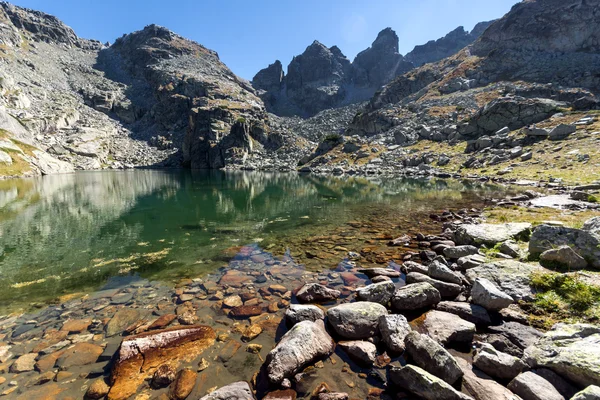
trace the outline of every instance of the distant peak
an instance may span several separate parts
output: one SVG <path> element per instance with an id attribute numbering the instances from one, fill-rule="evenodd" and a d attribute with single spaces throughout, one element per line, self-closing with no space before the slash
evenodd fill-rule
<path id="1" fill-rule="evenodd" d="M 388 27 L 379 32 L 378 36 L 372 44 L 372 48 L 384 48 L 396 53 L 399 51 L 399 38 L 395 31 L 392 28 Z"/>

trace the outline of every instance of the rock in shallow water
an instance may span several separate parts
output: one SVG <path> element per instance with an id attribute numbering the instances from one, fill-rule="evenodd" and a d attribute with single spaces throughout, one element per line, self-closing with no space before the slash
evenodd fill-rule
<path id="1" fill-rule="evenodd" d="M 436 310 L 433 310 L 426 313 L 423 323 L 423 326 L 432 338 L 444 345 L 454 342 L 461 343 L 469 343 L 472 341 L 476 328 L 474 324 L 464 320 L 456 315 Z"/>
<path id="2" fill-rule="evenodd" d="M 324 312 L 318 307 L 313 305 L 303 305 L 291 304 L 289 308 L 285 311 L 285 316 L 290 325 L 294 325 L 300 322 L 305 321 L 309 321 L 314 322 L 318 320 L 324 320 L 325 316 Z"/>
<path id="3" fill-rule="evenodd" d="M 455 358 L 437 342 L 426 335 L 421 334 L 415 331 L 411 331 L 406 337 L 406 352 L 412 361 L 417 365 L 432 374 L 442 379 L 449 384 L 453 384 L 460 379 L 463 374 Z"/>
<path id="4" fill-rule="evenodd" d="M 222 387 L 201 398 L 200 400 L 256 400 L 256 399 L 248 383 L 244 381 L 240 381 Z"/>
<path id="5" fill-rule="evenodd" d="M 432 285 L 439 293 L 443 298 L 454 298 L 460 294 L 462 290 L 461 286 L 457 284 L 441 281 L 425 275 L 416 272 L 412 272 L 406 275 L 406 282 L 410 284 L 422 282 L 426 282 Z"/>
<path id="6" fill-rule="evenodd" d="M 338 343 L 338 346 L 344 350 L 348 355 L 351 359 L 361 366 L 366 367 L 372 367 L 376 359 L 377 354 L 377 350 L 376 346 L 372 343 L 364 341 L 343 341 Z"/>
<path id="7" fill-rule="evenodd" d="M 395 310 L 399 311 L 420 309 L 432 306 L 440 302 L 441 298 L 440 292 L 429 283 L 427 282 L 422 282 L 407 285 L 398 289 L 394 294 L 391 301 L 392 307 Z"/>
<path id="8" fill-rule="evenodd" d="M 269 381 L 275 384 L 279 384 L 283 379 L 291 377 L 303 368 L 321 358 L 327 356 L 333 352 L 335 345 L 334 341 L 325 330 L 323 322 L 302 321 L 296 324 L 285 334 L 277 345 L 268 355 L 266 361 L 266 369 Z"/>
<path id="9" fill-rule="evenodd" d="M 400 353 L 404 351 L 405 347 L 405 338 L 411 330 L 411 328 L 407 320 L 403 315 L 397 314 L 391 315 L 382 315 L 379 319 L 379 329 L 384 343 L 385 343 L 388 350 L 393 353 Z"/>
<path id="10" fill-rule="evenodd" d="M 337 299 L 341 295 L 340 291 L 331 289 L 319 284 L 315 283 L 307 283 L 297 292 L 296 296 L 299 302 L 304 303 L 320 302 L 324 302 L 331 301 Z"/>
<path id="11" fill-rule="evenodd" d="M 369 302 L 357 302 L 353 303 L 342 304 L 332 308 L 327 311 L 327 316 L 331 327 L 338 335 L 346 339 L 366 339 L 375 335 L 378 330 L 378 323 L 380 315 L 387 315 L 388 311 L 385 307 L 377 303 Z"/>

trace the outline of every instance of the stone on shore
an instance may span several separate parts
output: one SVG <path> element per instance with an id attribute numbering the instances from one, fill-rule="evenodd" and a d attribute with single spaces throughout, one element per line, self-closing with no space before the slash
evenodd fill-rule
<path id="1" fill-rule="evenodd" d="M 573 248 L 567 245 L 563 245 L 552 249 L 547 250 L 540 254 L 540 262 L 543 266 L 551 268 L 554 267 L 558 267 L 573 270 L 578 270 L 586 268 L 588 263 L 583 257 L 573 250 Z"/>
<path id="2" fill-rule="evenodd" d="M 324 312 L 319 307 L 312 305 L 307 305 L 291 304 L 289 308 L 285 311 L 285 316 L 290 325 L 294 325 L 300 322 L 305 321 L 309 321 L 314 322 L 318 320 L 324 320 L 325 316 Z"/>
<path id="3" fill-rule="evenodd" d="M 478 248 L 474 246 L 470 245 L 462 245 L 458 246 L 445 248 L 443 252 L 444 256 L 450 259 L 457 259 L 468 256 L 478 254 L 479 252 Z"/>
<path id="4" fill-rule="evenodd" d="M 178 372 L 173 383 L 169 387 L 169 398 L 172 400 L 183 400 L 187 398 L 194 388 L 196 380 L 198 374 L 190 369 L 183 369 Z"/>
<path id="5" fill-rule="evenodd" d="M 396 290 L 391 300 L 392 308 L 397 311 L 414 310 L 420 309 L 432 306 L 440 302 L 441 298 L 440 292 L 429 283 L 427 282 L 423 282 L 419 283 L 409 284 Z"/>
<path id="6" fill-rule="evenodd" d="M 358 301 L 375 302 L 384 305 L 388 304 L 390 300 L 396 289 L 396 287 L 394 283 L 390 281 L 383 281 L 385 282 L 374 283 L 361 288 L 356 291 Z"/>
<path id="7" fill-rule="evenodd" d="M 454 240 L 457 245 L 484 245 L 492 247 L 499 243 L 512 239 L 517 239 L 526 240 L 530 234 L 532 226 L 530 223 L 515 223 L 493 224 L 483 223 L 481 224 L 462 224 L 457 227 L 453 234 Z"/>
<path id="8" fill-rule="evenodd" d="M 23 355 L 16 359 L 10 367 L 10 372 L 17 373 L 29 372 L 34 370 L 36 361 L 37 353 L 29 353 Z"/>
<path id="9" fill-rule="evenodd" d="M 483 307 L 488 310 L 493 311 L 497 311 L 507 307 L 513 303 L 513 298 L 502 291 L 488 279 L 482 278 L 477 278 L 473 284 L 471 291 L 472 302 Z"/>
<path id="10" fill-rule="evenodd" d="M 335 345 L 334 341 L 325 330 L 323 322 L 302 321 L 293 326 L 281 339 L 277 345 L 268 355 L 266 361 L 266 369 L 269 381 L 274 384 L 279 384 L 286 378 L 292 377 L 299 371 L 319 359 L 327 356 L 333 352 Z"/>
<path id="11" fill-rule="evenodd" d="M 459 285 L 462 283 L 461 277 L 455 273 L 448 267 L 439 261 L 434 259 L 429 265 L 428 270 L 428 275 L 432 278 L 443 281 Z"/>
<path id="12" fill-rule="evenodd" d="M 465 275 L 469 282 L 474 283 L 477 278 L 484 278 L 492 282 L 503 292 L 508 295 L 516 301 L 522 300 L 529 301 L 533 301 L 535 297 L 534 291 L 530 285 L 530 277 L 531 273 L 539 271 L 548 271 L 538 265 L 522 263 L 514 260 L 501 260 L 479 266 L 468 270 Z"/>
<path id="13" fill-rule="evenodd" d="M 406 283 L 409 284 L 422 282 L 426 282 L 430 284 L 437 289 L 442 298 L 454 298 L 460 294 L 462 290 L 462 286 L 452 283 L 444 282 L 416 272 L 412 272 L 406 275 Z"/>
<path id="14" fill-rule="evenodd" d="M 443 301 L 436 305 L 436 310 L 447 312 L 458 315 L 461 318 L 477 325 L 486 326 L 491 325 L 491 320 L 487 311 L 484 307 L 477 305 L 463 302 Z"/>
<path id="15" fill-rule="evenodd" d="M 520 374 L 509 383 L 507 387 L 514 393 L 519 396 L 524 400 L 565 400 L 563 396 L 558 392 L 550 382 L 538 375 L 530 371 Z"/>
<path id="16" fill-rule="evenodd" d="M 383 342 L 384 342 L 388 350 L 393 353 L 402 353 L 405 349 L 405 338 L 411 330 L 411 328 L 407 320 L 403 315 L 397 314 L 393 314 L 389 315 L 383 315 L 379 317 L 379 328 Z"/>
<path id="17" fill-rule="evenodd" d="M 535 343 L 526 348 L 523 359 L 533 368 L 540 367 L 545 367 L 554 371 L 559 375 L 582 386 L 595 385 L 600 385 L 600 326 L 588 324 L 572 324 L 558 323 Z"/>
<path id="18" fill-rule="evenodd" d="M 595 385 L 591 385 L 589 386 L 583 390 L 575 394 L 570 400 L 600 400 L 600 387 Z"/>
<path id="19" fill-rule="evenodd" d="M 330 308 L 327 312 L 328 321 L 333 330 L 341 337 L 347 339 L 366 339 L 375 335 L 378 331 L 378 324 L 380 316 L 389 314 L 387 309 L 380 304 L 371 302 L 357 302 L 343 304 Z"/>
<path id="20" fill-rule="evenodd" d="M 372 343 L 365 341 L 343 341 L 338 343 L 339 347 L 346 352 L 351 359 L 361 366 L 366 367 L 372 367 L 375 362 L 377 355 L 377 350 L 376 346 Z"/>
<path id="21" fill-rule="evenodd" d="M 499 379 L 509 380 L 514 378 L 528 366 L 520 359 L 511 355 L 496 350 L 492 345 L 484 343 L 478 351 L 473 359 L 473 365 L 489 375 Z"/>
<path id="22" fill-rule="evenodd" d="M 406 336 L 406 353 L 415 364 L 452 385 L 461 378 L 463 374 L 455 358 L 442 346 L 437 342 L 426 335 L 413 331 Z"/>
<path id="23" fill-rule="evenodd" d="M 455 314 L 434 310 L 426 312 L 423 322 L 423 327 L 433 339 L 444 345 L 451 343 L 470 343 L 473 339 L 476 329 L 475 324 L 464 320 Z"/>
<path id="24" fill-rule="evenodd" d="M 91 383 L 86 392 L 85 397 L 88 399 L 97 400 L 103 398 L 108 394 L 110 388 L 105 382 L 104 378 L 98 378 Z"/>
<path id="25" fill-rule="evenodd" d="M 252 390 L 247 382 L 243 381 L 239 381 L 222 387 L 201 398 L 200 400 L 256 400 Z"/>
<path id="26" fill-rule="evenodd" d="M 463 373 L 462 382 L 463 389 L 476 400 L 521 400 L 520 398 L 502 385 L 483 372 L 475 368 L 467 361 L 459 357 L 456 358 L 456 359 Z"/>
<path id="27" fill-rule="evenodd" d="M 407 365 L 399 368 L 394 367 L 390 369 L 390 378 L 393 384 L 406 390 L 426 400 L 472 400 L 470 397 L 456 390 L 444 381 L 416 366 L 411 365 Z"/>
<path id="28" fill-rule="evenodd" d="M 331 301 L 337 299 L 341 295 L 340 291 L 328 288 L 325 286 L 315 283 L 307 283 L 297 292 L 296 296 L 299 302 L 303 303 L 324 302 Z"/>

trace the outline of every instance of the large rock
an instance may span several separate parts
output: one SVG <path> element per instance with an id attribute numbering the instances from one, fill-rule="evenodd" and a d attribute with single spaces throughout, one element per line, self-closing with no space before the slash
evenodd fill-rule
<path id="1" fill-rule="evenodd" d="M 456 390 L 444 381 L 416 366 L 411 365 L 407 365 L 398 369 L 394 367 L 390 369 L 390 378 L 393 384 L 407 390 L 412 393 L 426 400 L 472 400 L 472 398 Z"/>
<path id="2" fill-rule="evenodd" d="M 385 281 L 383 282 L 375 283 L 364 287 L 357 290 L 356 294 L 358 300 L 362 301 L 373 302 L 378 303 L 383 305 L 387 305 L 392 297 L 396 289 L 396 287 L 394 283 L 390 281 Z"/>
<path id="3" fill-rule="evenodd" d="M 303 368 L 319 359 L 327 356 L 333 352 L 335 343 L 326 331 L 322 322 L 303 321 L 296 324 L 285 334 L 277 345 L 268 355 L 266 361 L 266 369 L 269 381 L 275 384 L 279 384 L 283 379 L 291 377 Z"/>
<path id="4" fill-rule="evenodd" d="M 461 277 L 455 273 L 448 267 L 439 261 L 434 259 L 428 266 L 428 275 L 432 278 L 443 281 L 459 285 L 462 283 Z"/>
<path id="5" fill-rule="evenodd" d="M 243 381 L 239 381 L 222 387 L 216 390 L 201 398 L 200 400 L 256 400 L 252 390 L 247 382 Z"/>
<path id="6" fill-rule="evenodd" d="M 487 279 L 483 278 L 477 278 L 473 284 L 471 291 L 472 302 L 485 308 L 492 311 L 497 311 L 507 307 L 515 301 L 510 296 L 503 292 L 494 284 Z"/>
<path id="7" fill-rule="evenodd" d="M 404 351 L 405 347 L 405 336 L 412 330 L 407 320 L 403 315 L 397 314 L 393 314 L 391 315 L 382 315 L 379 319 L 379 329 L 383 340 L 388 350 L 392 353 L 400 353 Z"/>
<path id="8" fill-rule="evenodd" d="M 591 267 L 600 268 L 600 217 L 594 217 L 584 223 L 583 227 L 579 229 L 543 224 L 536 227 L 531 236 L 529 244 L 529 252 L 531 256 L 536 257 L 540 256 L 545 251 L 559 248 L 562 246 L 569 246 L 579 255 L 586 260 Z"/>
<path id="9" fill-rule="evenodd" d="M 162 365 L 168 365 L 176 367 L 180 362 L 191 361 L 214 343 L 216 335 L 212 327 L 200 326 L 178 326 L 128 337 L 121 342 L 111 373 L 111 380 L 112 386 L 108 396 L 108 400 L 125 400 L 135 393 L 140 385 L 147 379 L 151 377 L 157 368 Z"/>
<path id="10" fill-rule="evenodd" d="M 305 305 L 291 304 L 289 308 L 285 311 L 285 316 L 290 325 L 294 325 L 300 322 L 305 321 L 309 321 L 314 322 L 318 320 L 324 320 L 325 316 L 324 312 L 319 307 L 312 305 Z"/>
<path id="11" fill-rule="evenodd" d="M 475 368 L 467 361 L 461 358 L 457 358 L 457 361 L 463 373 L 463 389 L 475 399 L 478 400 L 521 400 L 520 398 L 486 374 Z"/>
<path id="12" fill-rule="evenodd" d="M 508 295 L 516 301 L 522 300 L 531 301 L 535 299 L 535 292 L 530 284 L 530 279 L 531 273 L 539 271 L 542 272 L 546 270 L 538 265 L 527 264 L 512 260 L 501 260 L 479 266 L 468 270 L 465 274 L 467 280 L 473 284 L 477 278 L 484 278 L 495 284 L 500 290 Z"/>
<path id="13" fill-rule="evenodd" d="M 460 245 L 458 246 L 445 248 L 443 252 L 445 257 L 452 259 L 459 259 L 459 258 L 477 254 L 480 252 L 477 247 L 470 245 Z"/>
<path id="14" fill-rule="evenodd" d="M 433 306 L 441 301 L 441 293 L 428 282 L 422 282 L 407 285 L 398 289 L 394 294 L 391 301 L 392 307 L 395 311 L 415 310 Z"/>
<path id="15" fill-rule="evenodd" d="M 329 309 L 327 313 L 329 324 L 338 335 L 346 339 L 366 339 L 375 335 L 378 331 L 378 325 L 380 316 L 388 314 L 387 308 L 377 303 L 368 302 L 345 303 Z"/>
<path id="16" fill-rule="evenodd" d="M 464 320 L 455 314 L 434 310 L 433 310 L 426 313 L 423 322 L 423 327 L 433 339 L 444 345 L 455 342 L 462 343 L 470 343 L 473 339 L 476 328 L 475 324 Z"/>
<path id="17" fill-rule="evenodd" d="M 535 343 L 525 349 L 524 360 L 532 367 L 545 367 L 554 371 L 558 374 L 582 386 L 593 385 L 600 385 L 600 327 L 595 325 L 581 324 L 568 324 L 560 323 L 556 325 Z"/>
<path id="18" fill-rule="evenodd" d="M 377 354 L 377 350 L 376 346 L 372 343 L 365 341 L 343 341 L 338 343 L 339 347 L 346 352 L 351 359 L 361 366 L 368 367 L 372 367 L 375 362 Z"/>
<path id="19" fill-rule="evenodd" d="M 550 249 L 543 252 L 539 255 L 540 262 L 543 266 L 551 268 L 556 267 L 572 270 L 579 270 L 587 267 L 588 262 L 574 250 L 570 246 L 564 245 L 557 248 Z"/>
<path id="20" fill-rule="evenodd" d="M 406 282 L 409 284 L 424 282 L 428 283 L 436 289 L 437 289 L 442 298 L 454 298 L 460 294 L 462 290 L 462 286 L 457 284 L 441 281 L 433 278 L 426 275 L 421 274 L 417 272 L 412 272 L 406 275 Z"/>
<path id="21" fill-rule="evenodd" d="M 473 360 L 473 365 L 489 375 L 497 378 L 509 380 L 514 378 L 526 368 L 526 364 L 518 358 L 508 354 L 500 352 L 490 345 L 484 343 L 478 351 Z"/>
<path id="22" fill-rule="evenodd" d="M 457 315 L 463 319 L 477 325 L 486 326 L 491 324 L 491 319 L 486 309 L 478 305 L 461 302 L 444 301 L 437 304 L 436 309 L 440 311 L 448 312 Z"/>
<path id="23" fill-rule="evenodd" d="M 462 224 L 457 227 L 453 234 L 454 241 L 460 245 L 480 245 L 484 244 L 492 247 L 499 243 L 503 242 L 510 239 L 528 239 L 532 226 L 530 223 L 516 223 L 494 224 L 483 223 L 481 224 Z"/>
<path id="24" fill-rule="evenodd" d="M 492 332 L 500 335 L 506 338 L 507 340 L 518 348 L 523 350 L 537 342 L 541 338 L 543 334 L 535 328 L 517 322 L 511 321 L 509 322 L 505 322 L 500 325 L 496 325 L 488 327 L 488 330 Z M 505 350 L 499 349 L 501 351 Z"/>
<path id="25" fill-rule="evenodd" d="M 572 400 L 600 400 L 600 387 L 595 385 L 591 385 L 589 386 L 583 390 L 575 394 L 571 399 Z"/>
<path id="26" fill-rule="evenodd" d="M 519 375 L 508 384 L 508 388 L 524 400 L 565 400 L 563 396 L 558 392 L 550 382 L 538 375 L 529 371 Z"/>
<path id="27" fill-rule="evenodd" d="M 316 283 L 307 283 L 299 289 L 296 295 L 297 299 L 302 303 L 323 302 L 331 301 L 337 299 L 341 294 L 341 292 Z"/>
<path id="28" fill-rule="evenodd" d="M 432 374 L 442 379 L 449 384 L 453 384 L 460 379 L 463 374 L 455 358 L 442 346 L 437 342 L 426 335 L 413 331 L 407 335 L 405 340 L 406 344 L 406 353 L 415 364 Z"/>
<path id="29" fill-rule="evenodd" d="M 105 327 L 106 336 L 109 337 L 117 335 L 122 333 L 126 328 L 134 323 L 140 319 L 140 313 L 138 310 L 131 308 L 125 308 L 116 312 L 108 323 Z"/>

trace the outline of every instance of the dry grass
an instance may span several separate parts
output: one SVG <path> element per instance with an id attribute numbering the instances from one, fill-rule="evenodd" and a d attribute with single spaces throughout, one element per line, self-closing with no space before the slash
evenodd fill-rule
<path id="1" fill-rule="evenodd" d="M 485 209 L 483 215 L 489 223 L 504 223 L 513 221 L 528 222 L 538 226 L 546 221 L 561 221 L 565 226 L 575 228 L 580 228 L 586 220 L 598 215 L 597 211 L 590 210 L 580 211 L 563 210 L 546 207 L 540 208 L 529 208 L 517 206 L 508 208 L 499 208 Z"/>

